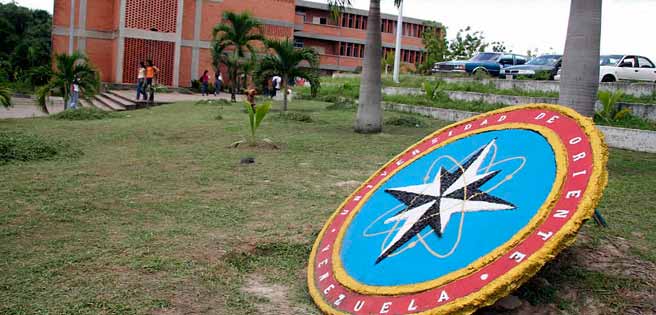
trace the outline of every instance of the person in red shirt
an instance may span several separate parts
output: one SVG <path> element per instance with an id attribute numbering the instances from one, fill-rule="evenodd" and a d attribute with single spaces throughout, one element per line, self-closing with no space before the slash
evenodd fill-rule
<path id="1" fill-rule="evenodd" d="M 207 70 L 206 69 L 200 79 L 201 85 L 201 92 L 202 96 L 208 96 L 209 77 L 208 73 L 210 72 Z"/>

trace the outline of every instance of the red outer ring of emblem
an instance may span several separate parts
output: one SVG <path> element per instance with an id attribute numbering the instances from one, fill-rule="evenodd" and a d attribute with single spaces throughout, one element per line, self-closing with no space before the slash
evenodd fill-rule
<path id="1" fill-rule="evenodd" d="M 450 126 L 416 144 L 389 163 L 360 187 L 336 212 L 317 239 L 309 263 L 308 282 L 312 296 L 323 311 L 332 314 L 427 314 L 471 313 L 477 308 L 490 304 L 514 287 L 518 286 L 527 279 L 518 279 L 491 296 L 477 296 L 477 302 L 462 304 L 449 308 L 459 300 L 473 297 L 488 284 L 517 268 L 528 268 L 527 273 L 533 274 L 543 265 L 543 261 L 527 266 L 532 255 L 542 248 L 552 235 L 558 234 L 571 219 L 581 210 L 579 206 L 588 190 L 591 179 L 600 180 L 599 185 L 605 185 L 605 169 L 601 178 L 593 178 L 594 153 L 603 155 L 604 167 L 606 154 L 603 142 L 593 144 L 580 122 L 585 119 L 568 110 L 548 105 L 534 105 L 512 110 L 507 109 L 475 117 L 470 120 Z M 567 165 L 566 176 L 556 201 L 545 220 L 516 246 L 491 263 L 472 273 L 442 286 L 415 293 L 399 295 L 370 295 L 356 292 L 343 285 L 335 278 L 332 260 L 333 248 L 339 231 L 343 228 L 350 209 L 356 209 L 361 199 L 389 174 L 413 158 L 417 151 L 424 152 L 453 137 L 481 129 L 511 123 L 520 123 L 546 127 L 556 133 L 567 152 Z M 604 153 L 593 152 L 595 146 L 603 147 Z M 489 123 L 480 126 L 485 119 Z M 585 167 L 577 169 L 577 164 Z"/>

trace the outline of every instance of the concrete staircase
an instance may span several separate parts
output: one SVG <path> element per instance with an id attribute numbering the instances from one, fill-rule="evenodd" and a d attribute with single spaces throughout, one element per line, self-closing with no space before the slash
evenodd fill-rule
<path id="1" fill-rule="evenodd" d="M 118 111 L 133 110 L 147 107 L 148 103 L 144 101 L 136 101 L 121 95 L 115 92 L 111 91 L 107 91 L 102 93 L 95 96 L 89 101 L 85 100 L 81 100 L 81 105 L 84 107 L 91 107 L 99 109 L 105 111 Z M 152 105 L 158 105 L 157 103 Z"/>

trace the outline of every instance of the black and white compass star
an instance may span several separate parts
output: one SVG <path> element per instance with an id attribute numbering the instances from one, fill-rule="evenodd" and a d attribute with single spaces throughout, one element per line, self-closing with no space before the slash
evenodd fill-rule
<path id="1" fill-rule="evenodd" d="M 480 187 L 496 176 L 501 171 L 496 171 L 478 174 L 482 164 L 486 158 L 494 144 L 496 140 L 492 140 L 489 144 L 474 153 L 462 166 L 452 173 L 441 167 L 438 174 L 432 183 L 391 189 L 385 191 L 405 204 L 406 208 L 384 222 L 386 224 L 403 222 L 393 239 L 376 260 L 376 265 L 396 251 L 427 227 L 431 228 L 440 238 L 452 215 L 456 213 L 485 211 L 508 210 L 516 208 L 513 204 L 488 194 L 481 191 Z"/>

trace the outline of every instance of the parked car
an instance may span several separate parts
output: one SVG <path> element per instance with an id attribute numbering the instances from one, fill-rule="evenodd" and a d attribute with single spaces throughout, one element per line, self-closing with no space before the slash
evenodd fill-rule
<path id="1" fill-rule="evenodd" d="M 451 61 L 435 63 L 432 69 L 433 73 L 447 72 L 456 73 L 478 74 L 480 73 L 495 76 L 499 76 L 500 70 L 503 68 L 516 65 L 522 65 L 526 63 L 528 59 L 527 57 L 521 55 L 495 52 L 482 52 L 467 60 L 455 61 Z"/>
<path id="2" fill-rule="evenodd" d="M 656 67 L 652 61 L 646 57 L 635 55 L 602 55 L 600 58 L 600 82 L 614 82 L 623 80 L 656 82 Z M 560 81 L 560 70 L 555 78 L 555 79 Z"/>
<path id="3" fill-rule="evenodd" d="M 553 80 L 561 66 L 562 62 L 562 55 L 543 55 L 529 60 L 527 64 L 507 67 L 500 70 L 500 77 L 510 78 L 514 78 L 518 76 L 522 76 L 530 78 L 543 77 Z"/>

